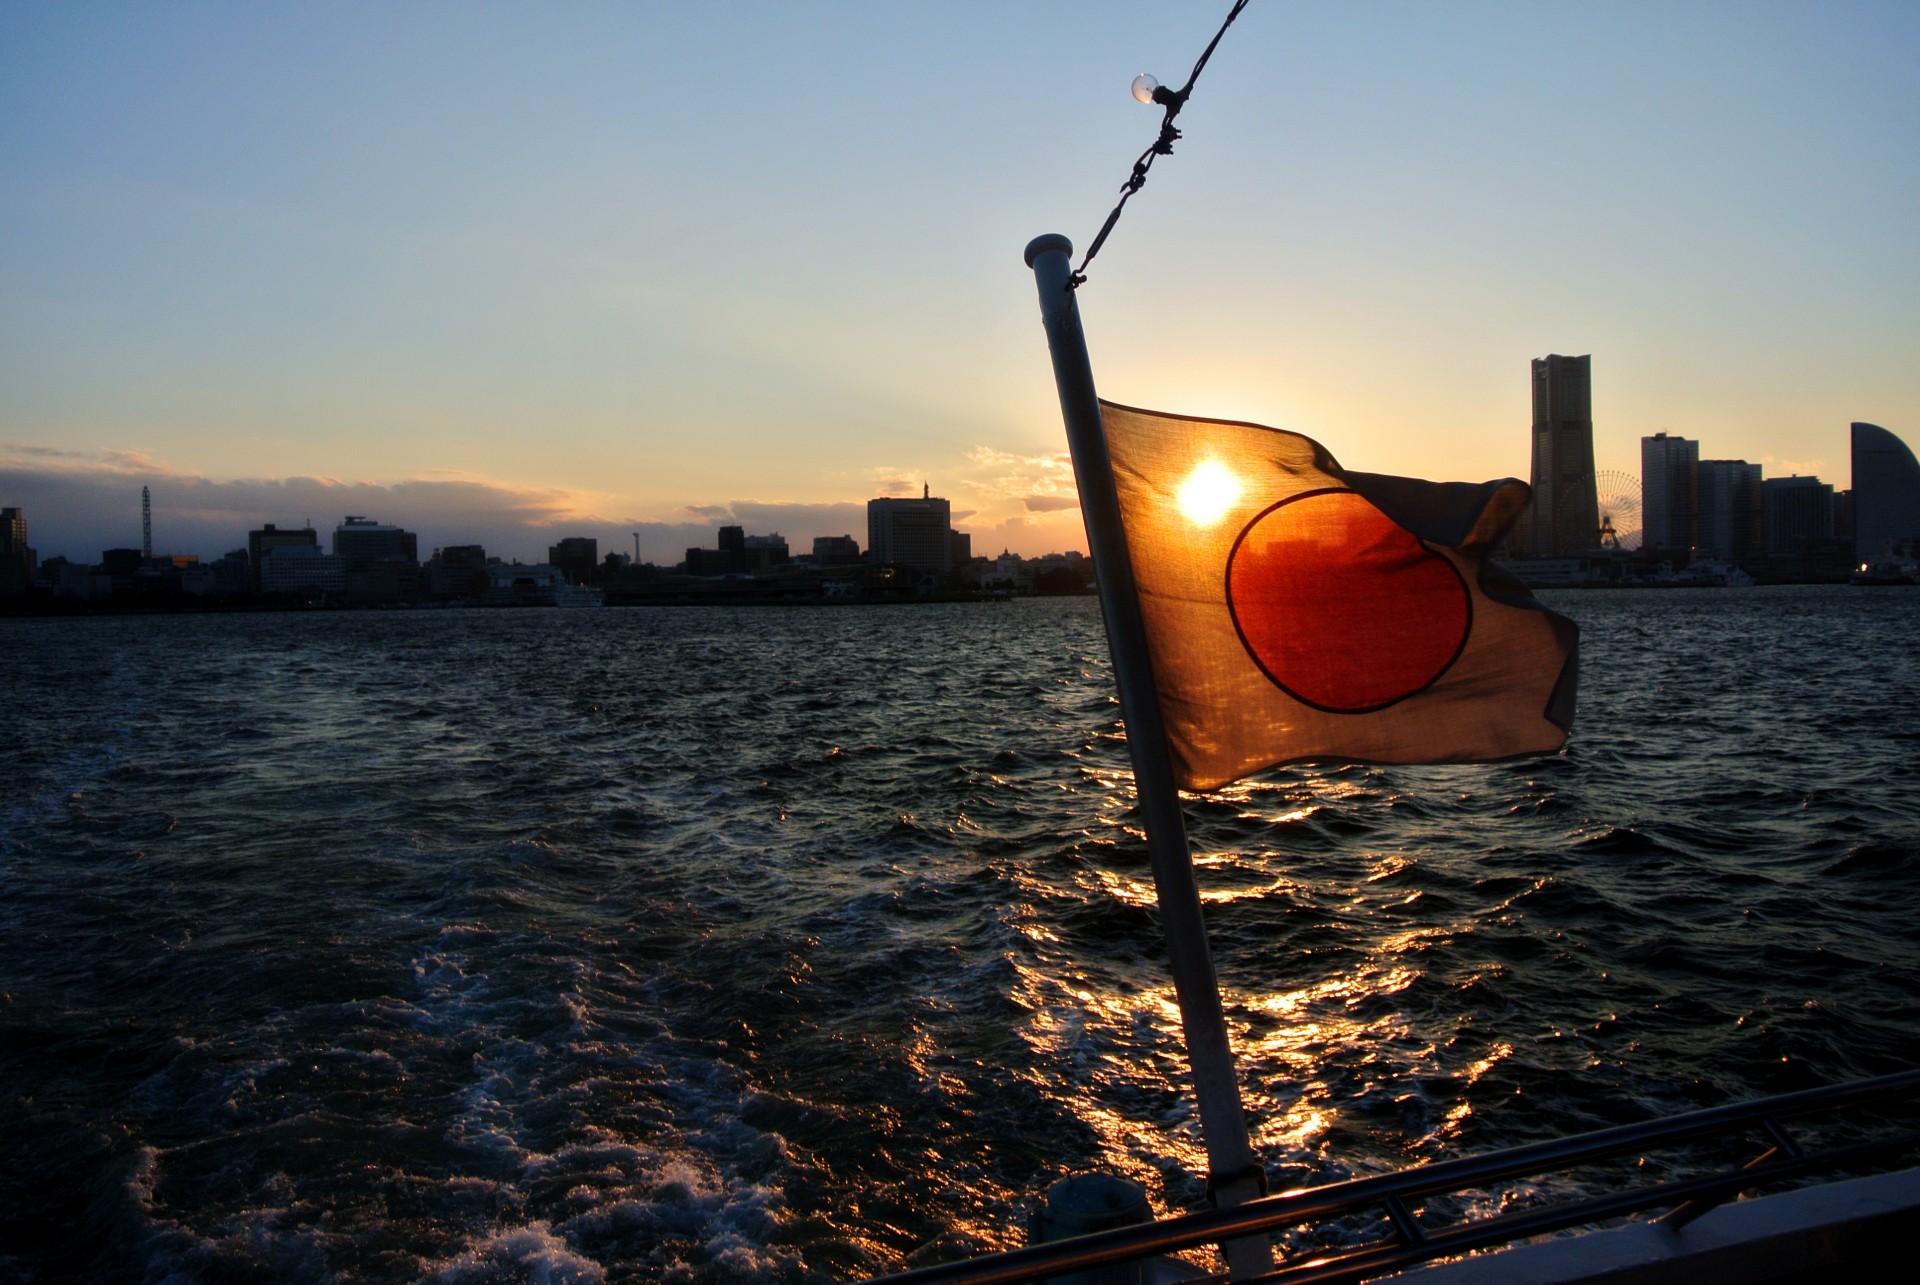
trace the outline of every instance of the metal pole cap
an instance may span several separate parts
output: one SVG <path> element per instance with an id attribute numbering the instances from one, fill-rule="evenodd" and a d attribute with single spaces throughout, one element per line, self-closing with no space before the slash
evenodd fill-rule
<path id="1" fill-rule="evenodd" d="M 1073 247 L 1069 238 L 1062 234 L 1052 233 L 1036 237 L 1025 248 L 1024 257 L 1025 263 L 1030 269 L 1041 254 L 1057 250 L 1071 258 Z"/>

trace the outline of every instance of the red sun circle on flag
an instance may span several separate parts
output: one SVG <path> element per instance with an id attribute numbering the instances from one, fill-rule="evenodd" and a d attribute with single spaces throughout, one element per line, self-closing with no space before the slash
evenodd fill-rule
<path id="1" fill-rule="evenodd" d="M 1426 689 L 1452 665 L 1464 647 L 1471 624 L 1471 597 L 1457 568 L 1354 491 L 1321 489 L 1288 498 L 1259 513 L 1240 533 L 1228 558 L 1226 596 L 1230 613 L 1248 653 L 1269 679 L 1301 703 L 1335 713 L 1364 713 L 1386 707 Z"/>

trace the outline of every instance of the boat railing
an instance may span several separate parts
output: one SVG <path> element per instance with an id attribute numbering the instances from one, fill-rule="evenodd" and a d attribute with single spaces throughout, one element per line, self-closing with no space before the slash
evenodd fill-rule
<path id="1" fill-rule="evenodd" d="M 1210 1209 L 958 1262 L 931 1265 L 884 1278 L 886 1285 L 1011 1285 L 1172 1255 L 1244 1237 L 1290 1232 L 1360 1216 L 1376 1219 L 1384 1237 L 1358 1244 L 1313 1247 L 1256 1280 L 1287 1283 L 1355 1281 L 1438 1259 L 1654 1210 L 1667 1210 L 1660 1221 L 1677 1227 L 1748 1190 L 1818 1174 L 1872 1168 L 1920 1147 L 1920 1132 L 1885 1120 L 1872 1124 L 1873 1136 L 1815 1140 L 1804 1124 L 1798 1136 L 1787 1123 L 1898 1100 L 1920 1103 L 1920 1069 L 1846 1084 L 1812 1089 L 1429 1164 L 1412 1169 L 1271 1195 L 1231 1208 Z M 1431 1206 L 1450 1196 L 1567 1170 L 1626 1155 L 1711 1141 L 1737 1143 L 1749 1137 L 1763 1150 L 1744 1163 L 1481 1217 L 1444 1221 Z M 1197 1273 L 1188 1279 L 1226 1279 Z"/>

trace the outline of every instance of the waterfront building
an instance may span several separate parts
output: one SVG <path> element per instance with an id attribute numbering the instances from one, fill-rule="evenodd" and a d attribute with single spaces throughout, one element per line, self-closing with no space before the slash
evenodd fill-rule
<path id="1" fill-rule="evenodd" d="M 786 539 L 778 533 L 749 536 L 740 525 L 719 528 L 716 548 L 687 548 L 684 566 L 685 574 L 705 577 L 765 573 L 776 567 L 788 565 L 792 560 Z"/>
<path id="2" fill-rule="evenodd" d="M 1873 424 L 1855 421 L 1851 426 L 1852 512 L 1855 562 L 1869 563 L 1889 558 L 1902 547 L 1910 558 L 1920 551 L 1920 466 L 1910 448 L 1894 433 Z"/>
<path id="3" fill-rule="evenodd" d="M 1597 546 L 1599 538 L 1599 514 L 1593 456 L 1590 357 L 1552 355 L 1532 361 L 1531 502 L 1514 549 L 1522 557 L 1560 557 L 1581 554 Z"/>
<path id="4" fill-rule="evenodd" d="M 255 565 L 260 592 L 264 594 L 284 594 L 304 599 L 345 594 L 348 582 L 347 560 L 339 554 L 323 552 L 317 543 L 289 543 L 271 547 Z"/>
<path id="5" fill-rule="evenodd" d="M 742 526 L 725 526 L 718 529 L 715 549 L 693 547 L 687 548 L 684 569 L 686 574 L 696 576 L 721 576 L 742 574 L 746 569 L 746 537 Z"/>
<path id="6" fill-rule="evenodd" d="M 485 600 L 496 605 L 553 605 L 559 595 L 568 590 L 568 581 L 560 568 L 551 564 L 523 564 L 516 562 L 502 562 L 496 559 L 487 564 L 489 584 Z"/>
<path id="7" fill-rule="evenodd" d="M 239 548 L 227 552 L 211 564 L 215 579 L 215 595 L 223 597 L 236 596 L 248 591 L 250 584 L 250 571 L 251 563 L 247 549 Z"/>
<path id="8" fill-rule="evenodd" d="M 568 537 L 549 547 L 547 564 L 560 569 L 569 584 L 581 585 L 589 583 L 595 576 L 598 564 L 597 538 Z"/>
<path id="9" fill-rule="evenodd" d="M 24 597 L 37 569 L 36 553 L 28 544 L 27 522 L 22 509 L 15 507 L 0 508 L 0 598 Z"/>
<path id="10" fill-rule="evenodd" d="M 177 569 L 179 589 L 182 593 L 198 597 L 215 597 L 221 592 L 219 573 L 213 563 L 201 564 L 197 562 Z"/>
<path id="11" fill-rule="evenodd" d="M 740 551 L 740 557 L 743 568 L 750 573 L 760 573 L 791 564 L 792 560 L 787 542 L 783 536 L 776 532 L 766 535 L 750 535 L 744 537 Z"/>
<path id="12" fill-rule="evenodd" d="M 1763 509 L 1762 500 L 1762 466 L 1742 460 L 1701 460 L 1697 467 L 1698 548 L 1705 555 L 1728 563 L 1755 556 L 1762 550 Z"/>
<path id="13" fill-rule="evenodd" d="M 263 591 L 260 576 L 260 570 L 263 560 L 272 550 L 285 547 L 312 546 L 318 551 L 317 533 L 310 526 L 294 529 L 279 529 L 272 523 L 266 523 L 262 529 L 250 531 L 248 538 L 248 581 L 250 590 L 256 594 Z"/>
<path id="14" fill-rule="evenodd" d="M 1805 554 L 1832 538 L 1833 488 L 1816 477 L 1793 476 L 1767 479 L 1762 484 L 1765 551 L 1770 555 Z"/>
<path id="15" fill-rule="evenodd" d="M 860 559 L 860 546 L 851 534 L 837 536 L 815 537 L 813 541 L 813 561 L 820 566 L 840 566 L 856 564 Z"/>
<path id="16" fill-rule="evenodd" d="M 1642 550 L 1663 549 L 1690 554 L 1699 542 L 1698 519 L 1698 442 L 1663 432 L 1642 439 Z"/>
<path id="17" fill-rule="evenodd" d="M 486 594 L 490 586 L 488 563 L 483 547 L 479 545 L 446 546 L 436 551 L 427 566 L 427 588 L 431 597 L 442 600 L 480 598 Z"/>
<path id="18" fill-rule="evenodd" d="M 868 553 L 873 564 L 902 566 L 925 574 L 945 575 L 952 570 L 951 507 L 948 499 L 930 496 L 930 489 L 924 486 L 921 498 L 878 497 L 868 501 Z"/>
<path id="19" fill-rule="evenodd" d="M 334 531 L 333 553 L 343 558 L 349 573 L 366 572 L 381 563 L 400 563 L 417 566 L 417 536 L 399 527 L 378 522 L 363 516 L 349 515 Z"/>
<path id="20" fill-rule="evenodd" d="M 83 601 L 107 597 L 111 590 L 111 580 L 86 564 L 75 563 L 64 557 L 56 556 L 41 563 L 39 579 L 55 598 Z"/>

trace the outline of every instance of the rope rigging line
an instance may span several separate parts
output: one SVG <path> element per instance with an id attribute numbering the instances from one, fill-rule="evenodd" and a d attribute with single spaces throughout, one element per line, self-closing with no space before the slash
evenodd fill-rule
<path id="1" fill-rule="evenodd" d="M 1152 90 L 1151 101 L 1166 108 L 1157 139 L 1134 163 L 1129 179 L 1122 186 L 1119 200 L 1090 244 L 1079 266 L 1069 276 L 1067 289 L 1076 289 L 1087 280 L 1086 269 L 1116 225 L 1129 198 L 1143 187 L 1155 157 L 1172 154 L 1172 144 L 1183 135 L 1172 124 L 1189 97 L 1196 81 L 1225 33 L 1246 6 L 1250 0 L 1236 0 L 1223 22 L 1194 65 L 1185 84 L 1176 91 L 1156 84 Z"/>

